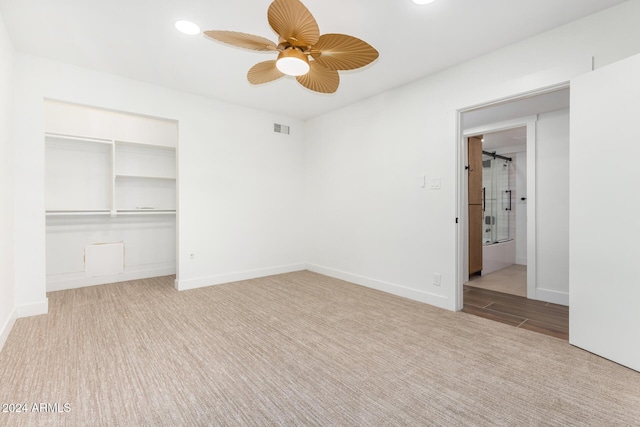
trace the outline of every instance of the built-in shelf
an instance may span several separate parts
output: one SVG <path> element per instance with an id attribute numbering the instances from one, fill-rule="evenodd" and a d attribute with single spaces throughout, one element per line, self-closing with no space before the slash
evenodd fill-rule
<path id="1" fill-rule="evenodd" d="M 160 210 L 176 210 L 176 183 L 175 179 L 168 179 L 144 176 L 117 176 L 115 180 L 114 200 L 113 204 L 114 210 L 121 211 Z"/>
<path id="2" fill-rule="evenodd" d="M 175 215 L 177 210 L 167 209 L 133 209 L 131 210 L 116 210 L 118 211 L 102 210 L 98 211 L 92 210 L 57 211 L 46 211 L 46 217 L 65 216 L 112 216 L 112 217 L 124 215 Z"/>
<path id="3" fill-rule="evenodd" d="M 88 142 L 104 144 L 108 144 L 110 145 L 114 143 L 113 140 L 98 138 L 87 137 L 70 135 L 63 134 L 49 133 L 45 133 L 46 140 L 49 141 L 53 139 L 56 140 L 77 141 L 82 142 Z"/>
<path id="4" fill-rule="evenodd" d="M 109 210 L 69 210 L 65 211 L 61 210 L 53 210 L 51 211 L 46 211 L 46 216 L 81 216 L 104 215 L 110 215 L 111 211 Z"/>
<path id="5" fill-rule="evenodd" d="M 111 209 L 112 154 L 113 148 L 105 140 L 56 134 L 46 134 L 45 141 L 45 210 L 51 212 L 90 212 Z"/>
<path id="6" fill-rule="evenodd" d="M 48 290 L 57 290 L 176 273 L 177 145 L 178 141 L 177 122 L 169 120 L 53 100 L 45 100 L 44 128 L 45 172 L 46 265 Z M 120 249 L 112 252 L 107 249 L 113 247 Z"/>
<path id="7" fill-rule="evenodd" d="M 137 147 L 135 146 L 150 148 L 157 150 L 175 151 L 176 148 L 172 146 L 158 145 L 152 143 L 138 142 L 118 140 L 114 140 L 116 145 Z"/>
<path id="8" fill-rule="evenodd" d="M 106 212 L 113 216 L 118 212 L 133 212 L 137 214 L 141 211 L 176 212 L 176 148 L 164 145 L 78 136 L 50 132 L 45 134 L 47 160 L 46 165 L 46 203 L 47 215 L 99 215 Z M 155 209 L 139 209 L 139 207 L 151 207 Z"/>
<path id="9" fill-rule="evenodd" d="M 141 180 L 144 179 L 164 179 L 175 180 L 176 174 L 176 153 L 174 147 L 158 146 L 147 144 L 124 142 L 116 141 L 114 148 L 114 176 L 119 179 L 128 178 Z"/>
<path id="10" fill-rule="evenodd" d="M 120 210 L 116 211 L 116 215 L 175 215 L 177 211 L 172 210 L 148 209 L 142 209 L 138 210 Z"/>
<path id="11" fill-rule="evenodd" d="M 175 177 L 165 176 L 157 176 L 137 175 L 133 175 L 117 174 L 115 175 L 116 179 L 120 178 L 133 179 L 143 179 L 162 180 L 175 181 L 176 179 Z"/>

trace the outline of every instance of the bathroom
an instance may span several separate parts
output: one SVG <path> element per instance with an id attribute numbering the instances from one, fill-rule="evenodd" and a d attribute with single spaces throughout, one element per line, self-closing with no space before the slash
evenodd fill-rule
<path id="1" fill-rule="evenodd" d="M 480 225 L 482 250 L 481 259 L 481 271 L 477 271 L 469 278 L 479 285 L 483 283 L 495 290 L 522 296 L 526 296 L 526 265 L 527 261 L 526 250 L 527 246 L 526 235 L 526 127 L 515 128 L 475 136 L 481 144 L 481 163 L 475 162 L 482 165 L 480 209 L 482 217 Z"/>

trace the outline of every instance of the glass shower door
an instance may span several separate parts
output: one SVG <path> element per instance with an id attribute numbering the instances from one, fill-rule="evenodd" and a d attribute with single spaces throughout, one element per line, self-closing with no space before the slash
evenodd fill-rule
<path id="1" fill-rule="evenodd" d="M 497 158 L 487 155 L 483 155 L 483 244 L 485 245 L 510 240 L 510 221 L 512 209 L 512 193 L 509 180 L 510 176 L 509 165 L 509 161 Z"/>

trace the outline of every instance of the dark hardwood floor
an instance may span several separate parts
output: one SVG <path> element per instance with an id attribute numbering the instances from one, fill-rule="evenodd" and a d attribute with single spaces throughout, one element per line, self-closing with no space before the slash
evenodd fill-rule
<path id="1" fill-rule="evenodd" d="M 475 315 L 521 328 L 556 337 L 561 339 L 568 340 L 569 324 L 569 307 L 541 301 L 533 300 L 518 296 L 472 287 L 464 285 L 463 312 Z"/>

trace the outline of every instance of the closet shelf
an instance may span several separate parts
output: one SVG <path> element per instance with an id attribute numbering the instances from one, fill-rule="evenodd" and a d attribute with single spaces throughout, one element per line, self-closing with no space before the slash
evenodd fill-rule
<path id="1" fill-rule="evenodd" d="M 168 209 L 167 210 L 159 209 L 125 209 L 121 210 L 117 210 L 115 215 L 174 215 L 177 211 Z"/>
<path id="2" fill-rule="evenodd" d="M 175 181 L 176 179 L 175 177 L 163 176 L 140 175 L 125 174 L 116 174 L 115 177 L 117 179 L 147 179 L 162 180 Z"/>
<path id="3" fill-rule="evenodd" d="M 52 132 L 45 132 L 46 149 L 45 180 L 47 188 L 45 206 L 52 208 L 47 210 L 46 216 L 61 216 L 104 215 L 114 218 L 121 215 L 175 215 L 177 187 L 176 154 L 176 140 L 167 137 L 161 130 L 165 128 L 165 123 L 142 119 L 136 123 L 136 116 L 126 115 L 120 116 L 121 126 L 114 126 L 114 114 L 77 107 L 79 112 L 77 134 L 72 134 L 73 126 L 63 126 L 55 121 Z M 175 124 L 168 124 L 165 130 L 172 134 L 175 129 Z M 85 116 L 94 118 L 86 123 Z M 84 137 L 88 133 L 93 136 Z"/>
<path id="4" fill-rule="evenodd" d="M 109 216 L 132 215 L 175 215 L 176 210 L 172 209 L 124 209 L 120 210 L 117 210 L 112 213 L 110 210 L 68 210 L 46 211 L 46 217 L 63 216 Z"/>
<path id="5" fill-rule="evenodd" d="M 119 140 L 114 140 L 115 144 L 121 146 L 142 147 L 157 150 L 176 151 L 176 147 L 172 146 L 163 145 L 159 145 L 151 143 L 138 142 Z"/>
<path id="6" fill-rule="evenodd" d="M 46 216 L 82 216 L 103 215 L 110 215 L 111 210 L 46 210 Z"/>
<path id="7" fill-rule="evenodd" d="M 52 133 L 47 132 L 44 137 L 59 140 L 77 141 L 84 142 L 89 142 L 102 144 L 113 145 L 113 140 L 97 138 L 77 136 L 71 135 Z"/>

